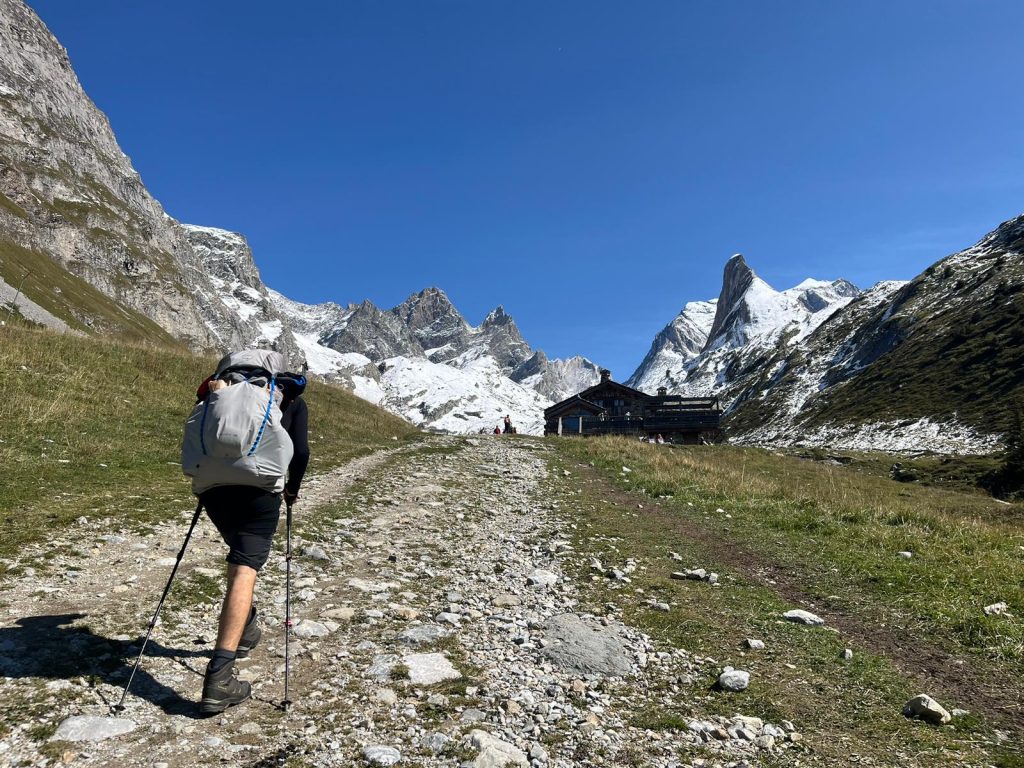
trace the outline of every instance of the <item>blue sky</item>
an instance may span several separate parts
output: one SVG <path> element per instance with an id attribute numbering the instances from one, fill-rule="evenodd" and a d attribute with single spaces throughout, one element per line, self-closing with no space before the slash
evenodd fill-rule
<path id="1" fill-rule="evenodd" d="M 260 0 L 177 0 L 173 3 L 28 1 L 63 43 L 88 94 L 109 117 L 123 148 L 168 212 L 182 221 L 236 230 L 248 236 L 265 282 L 293 298 L 307 302 L 371 300 L 387 308 L 427 285 L 439 285 L 474 324 L 500 302 L 515 318 L 528 342 L 554 356 L 586 354 L 624 380 L 641 360 L 654 336 L 687 301 L 717 296 L 726 259 L 739 251 L 762 277 L 781 290 L 809 277 L 849 279 L 863 287 L 881 279 L 906 279 L 1024 210 L 1023 4 L 1017 0 L 819 2 L 658 2 L 437 0 L 271 3 Z"/>

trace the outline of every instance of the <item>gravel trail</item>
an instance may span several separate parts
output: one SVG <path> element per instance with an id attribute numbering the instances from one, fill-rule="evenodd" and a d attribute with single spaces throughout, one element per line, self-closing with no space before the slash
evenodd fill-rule
<path id="1" fill-rule="evenodd" d="M 111 519 L 79 523 L 46 543 L 55 565 L 44 573 L 30 573 L 6 585 L 0 621 L 0 696 L 7 703 L 0 730 L 0 765 L 140 766 L 166 768 L 201 765 L 252 766 L 588 766 L 592 765 L 743 766 L 788 748 L 799 738 L 789 723 L 778 726 L 752 718 L 705 717 L 672 729 L 649 731 L 631 725 L 637 714 L 679 691 L 673 685 L 714 661 L 694 658 L 683 649 L 656 648 L 646 636 L 619 621 L 614 605 L 595 615 L 582 609 L 584 584 L 576 582 L 591 557 L 573 548 L 570 489 L 549 466 L 550 450 L 542 440 L 436 437 L 427 443 L 378 453 L 309 480 L 295 509 L 291 709 L 283 713 L 284 536 L 282 531 L 256 589 L 265 635 L 249 659 L 237 663 L 242 677 L 252 681 L 254 699 L 213 718 L 199 720 L 196 710 L 203 672 L 212 645 L 223 587 L 223 546 L 207 519 L 200 524 L 119 721 L 105 718 L 125 681 L 191 516 L 190 508 L 146 533 L 123 530 Z"/>

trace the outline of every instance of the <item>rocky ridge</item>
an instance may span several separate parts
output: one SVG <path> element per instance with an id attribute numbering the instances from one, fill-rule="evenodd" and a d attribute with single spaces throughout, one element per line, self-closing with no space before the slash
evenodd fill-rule
<path id="1" fill-rule="evenodd" d="M 9 284 L 33 267 L 32 259 L 50 259 L 118 303 L 156 322 L 173 336 L 201 349 L 217 342 L 203 318 L 213 314 L 224 314 L 182 227 L 151 197 L 127 156 L 120 149 L 108 121 L 84 93 L 63 47 L 21 0 L 0 0 L 0 197 L 0 242 L 7 264 L 4 277 Z M 78 307 L 60 320 L 93 329 L 117 331 L 120 327 Z M 28 300 L 43 304 L 63 304 L 47 285 L 28 281 L 25 290 Z M 13 270 L 14 255 L 20 256 L 18 270 Z"/>
<path id="2" fill-rule="evenodd" d="M 1019 390 L 1012 373 L 1022 362 L 1019 351 L 1024 337 L 1024 245 L 1024 215 L 1004 223 L 974 246 L 939 261 L 911 282 L 884 281 L 862 292 L 845 280 L 809 280 L 780 293 L 761 280 L 738 254 L 726 264 L 721 295 L 715 302 L 692 302 L 659 335 L 629 383 L 651 393 L 662 385 L 674 393 L 695 396 L 718 395 L 727 409 L 725 423 L 731 440 L 756 444 L 825 446 L 840 449 L 985 453 L 998 448 L 1003 434 L 1012 428 L 1009 409 L 1002 407 Z"/>

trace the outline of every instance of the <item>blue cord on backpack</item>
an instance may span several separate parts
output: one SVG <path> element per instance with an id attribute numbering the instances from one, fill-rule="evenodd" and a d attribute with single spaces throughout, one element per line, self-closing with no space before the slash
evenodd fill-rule
<path id="1" fill-rule="evenodd" d="M 266 426 L 269 420 L 272 406 L 274 401 L 273 399 L 276 383 L 276 379 L 272 376 L 270 380 L 270 391 L 267 405 L 262 423 L 256 438 L 250 450 L 248 451 L 247 456 L 252 456 L 256 450 L 263 435 Z"/>
<path id="2" fill-rule="evenodd" d="M 205 426 L 210 399 L 209 394 L 205 397 L 204 406 L 199 435 L 202 452 L 204 456 L 208 455 L 205 443 Z"/>

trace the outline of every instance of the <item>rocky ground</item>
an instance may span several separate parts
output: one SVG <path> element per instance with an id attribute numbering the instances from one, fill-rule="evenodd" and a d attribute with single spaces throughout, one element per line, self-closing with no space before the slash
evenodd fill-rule
<path id="1" fill-rule="evenodd" d="M 0 697 L 5 703 L 0 726 L 0 765 L 151 766 L 478 766 L 729 766 L 799 763 L 799 734 L 793 723 L 767 723 L 745 716 L 696 718 L 656 732 L 634 727 L 635 715 L 679 694 L 715 660 L 694 657 L 684 648 L 661 647 L 620 620 L 612 603 L 596 615 L 583 609 L 589 553 L 574 548 L 570 484 L 549 466 L 549 450 L 540 439 L 438 438 L 427 444 L 376 454 L 309 480 L 296 511 L 290 694 L 293 705 L 283 712 L 285 559 L 275 551 L 256 588 L 265 636 L 250 658 L 238 663 L 240 676 L 253 682 L 254 699 L 211 719 L 198 719 L 196 707 L 223 589 L 223 547 L 209 521 L 200 522 L 121 716 L 109 719 L 184 535 L 193 510 L 150 530 L 137 531 L 112 519 L 79 522 L 21 560 L 43 555 L 49 563 L 5 585 L 0 622 Z M 721 684 L 742 686 L 742 674 L 733 674 Z"/>

